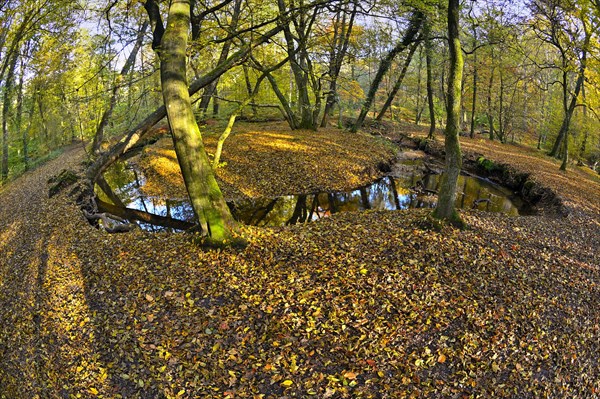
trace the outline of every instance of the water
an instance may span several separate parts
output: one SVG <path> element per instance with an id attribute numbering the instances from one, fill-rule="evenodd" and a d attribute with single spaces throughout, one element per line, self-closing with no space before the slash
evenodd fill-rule
<path id="1" fill-rule="evenodd" d="M 303 195 L 290 195 L 273 198 L 261 198 L 229 203 L 233 216 L 239 221 L 245 224 L 260 226 L 280 226 L 307 222 L 317 220 L 338 212 L 360 211 L 368 209 L 381 210 L 398 210 L 414 208 L 432 208 L 436 207 L 441 174 L 422 174 L 416 166 L 411 173 L 403 173 L 401 177 L 384 177 L 369 185 L 345 192 L 316 193 Z M 187 221 L 193 220 L 194 214 L 190 203 L 185 199 L 169 199 L 145 196 L 140 189 L 146 183 L 143 175 L 130 164 L 118 164 L 106 173 L 105 177 L 115 193 L 128 208 L 135 209 L 152 214 Z M 502 213 L 512 216 L 529 213 L 527 206 L 509 190 L 482 178 L 460 175 L 458 183 L 457 207 Z M 165 229 L 145 222 L 140 224 L 142 228 L 149 230 L 158 230 Z M 105 195 L 98 189 L 99 199 L 109 202 Z M 414 163 L 410 161 L 402 165 L 406 172 L 406 166 Z"/>

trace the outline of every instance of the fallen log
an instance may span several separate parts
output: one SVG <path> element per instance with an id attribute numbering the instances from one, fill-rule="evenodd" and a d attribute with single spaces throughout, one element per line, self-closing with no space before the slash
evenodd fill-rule
<path id="1" fill-rule="evenodd" d="M 100 212 L 108 213 L 130 221 L 133 220 L 158 226 L 180 230 L 188 230 L 196 226 L 194 223 L 168 217 L 158 215 L 134 209 L 124 207 L 120 207 L 97 199 L 96 201 Z"/>

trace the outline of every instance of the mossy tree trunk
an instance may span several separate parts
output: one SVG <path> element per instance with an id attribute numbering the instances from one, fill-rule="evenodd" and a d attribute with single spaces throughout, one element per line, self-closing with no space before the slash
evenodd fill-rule
<path id="1" fill-rule="evenodd" d="M 205 234 L 209 236 L 211 241 L 221 244 L 230 239 L 235 223 L 215 178 L 210 162 L 205 150 L 199 128 L 194 117 L 189 95 L 186 74 L 186 52 L 190 23 L 190 0 L 171 0 L 167 26 L 163 36 L 159 52 L 161 64 L 160 68 L 163 97 L 172 134 L 175 149 L 184 180 L 194 211 Z"/>
<path id="2" fill-rule="evenodd" d="M 416 38 L 422 26 L 424 16 L 422 12 L 418 11 L 414 11 L 412 15 L 407 29 L 401 41 L 398 42 L 395 47 L 391 49 L 381 61 L 377 72 L 372 82 L 371 83 L 369 91 L 363 104 L 359 116 L 351 128 L 350 131 L 354 133 L 360 129 L 371 107 L 375 100 L 376 93 L 383 78 L 392 65 L 392 63 L 396 56 L 407 48 Z"/>
<path id="3" fill-rule="evenodd" d="M 12 56 L 9 63 L 8 72 L 5 84 L 3 100 L 2 121 L 2 149 L 1 172 L 1 179 L 3 184 L 8 177 L 9 167 L 9 146 L 8 139 L 9 141 L 8 122 L 10 117 L 12 98 L 14 86 L 14 76 L 18 58 L 18 56 L 15 52 Z"/>
<path id="4" fill-rule="evenodd" d="M 112 115 L 117 102 L 117 95 L 125 76 L 129 74 L 133 67 L 138 53 L 142 46 L 145 33 L 148 27 L 149 23 L 145 21 L 138 32 L 135 43 L 131 52 L 114 83 L 114 87 L 112 88 L 108 106 L 104 111 L 102 115 L 101 120 L 96 130 L 92 144 L 92 151 L 95 155 L 99 153 L 101 144 L 104 139 L 104 134 Z"/>
<path id="5" fill-rule="evenodd" d="M 463 224 L 454 207 L 457 190 L 457 183 L 462 164 L 462 158 L 459 139 L 461 92 L 463 69 L 464 64 L 459 37 L 459 0 L 448 0 L 448 33 L 450 62 L 447 98 L 447 122 L 445 132 L 445 140 L 446 164 L 445 173 L 442 179 L 437 206 L 433 213 L 434 217 L 446 220 L 456 224 Z"/>
<path id="6" fill-rule="evenodd" d="M 391 106 L 393 101 L 401 87 L 401 86 L 417 47 L 419 43 L 418 41 L 411 45 L 407 56 L 404 63 L 401 71 L 392 89 L 389 94 L 376 119 L 378 121 L 382 120 L 385 114 Z"/>
<path id="7" fill-rule="evenodd" d="M 358 11 L 358 0 L 353 0 L 344 3 L 343 7 L 337 11 L 334 27 L 334 37 L 331 45 L 330 58 L 330 63 L 328 72 L 330 80 L 323 116 L 320 127 L 327 127 L 336 102 L 340 107 L 337 91 L 337 82 L 350 41 L 356 15 Z M 350 13 L 349 22 L 345 21 L 349 12 Z M 352 2 L 352 11 L 347 9 Z"/>
<path id="8" fill-rule="evenodd" d="M 429 132 L 427 137 L 430 139 L 434 138 L 436 126 L 436 120 L 434 100 L 433 79 L 433 73 L 432 69 L 433 65 L 433 46 L 431 38 L 431 30 L 430 21 L 426 19 L 424 23 L 424 42 L 426 58 L 426 77 L 427 95 L 430 124 Z"/>

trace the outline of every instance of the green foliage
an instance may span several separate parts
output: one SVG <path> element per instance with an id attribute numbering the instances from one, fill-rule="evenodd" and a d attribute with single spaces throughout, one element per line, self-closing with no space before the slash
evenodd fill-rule
<path id="1" fill-rule="evenodd" d="M 491 173 L 501 169 L 501 168 L 496 165 L 496 163 L 488 159 L 483 156 L 481 156 L 476 160 L 478 167 L 479 167 L 483 170 L 488 173 Z"/>

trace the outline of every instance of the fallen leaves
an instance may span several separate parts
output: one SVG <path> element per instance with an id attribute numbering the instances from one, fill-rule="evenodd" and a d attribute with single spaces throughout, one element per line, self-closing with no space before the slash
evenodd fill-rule
<path id="1" fill-rule="evenodd" d="M 222 159 L 228 163 L 226 167 L 218 168 L 216 172 L 220 187 L 227 200 L 238 200 L 242 198 L 269 198 L 291 194 L 348 190 L 371 182 L 382 175 L 378 166 L 389 161 L 395 156 L 390 146 L 363 134 L 351 134 L 331 127 L 317 131 L 290 131 L 286 123 L 261 124 L 239 123 L 234 128 L 234 132 L 225 144 Z M 185 198 L 186 194 L 171 140 L 166 138 L 146 150 L 138 162 L 147 180 L 143 189 L 147 195 L 168 198 Z M 213 152 L 220 132 L 203 132 L 204 142 L 209 153 Z"/>
<path id="2" fill-rule="evenodd" d="M 0 394 L 13 398 L 45 397 L 168 398 L 289 398 L 470 397 L 594 397 L 600 389 L 600 368 L 597 359 L 600 332 L 598 254 L 600 228 L 596 214 L 586 219 L 560 219 L 548 217 L 507 217 L 476 212 L 463 212 L 471 230 L 460 231 L 445 227 L 440 233 L 423 227 L 427 211 L 345 213 L 308 225 L 273 229 L 243 228 L 250 245 L 243 251 L 228 250 L 204 252 L 195 247 L 185 235 L 137 232 L 126 235 L 108 235 L 82 225 L 81 215 L 61 197 L 49 200 L 36 183 L 52 172 L 51 164 L 28 175 L 0 195 L 0 237 L 4 237 L 0 262 Z M 285 147 L 286 136 L 274 136 L 270 151 L 297 150 L 305 144 L 303 139 Z M 320 180 L 306 173 L 309 186 Z M 35 211 L 45 216 L 38 219 L 29 218 Z M 287 184 L 278 176 L 279 189 Z M 54 168 L 63 167 L 64 161 L 59 159 Z M 345 149 L 336 153 L 343 159 Z"/>

